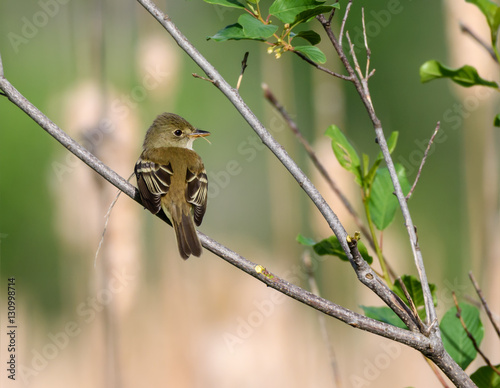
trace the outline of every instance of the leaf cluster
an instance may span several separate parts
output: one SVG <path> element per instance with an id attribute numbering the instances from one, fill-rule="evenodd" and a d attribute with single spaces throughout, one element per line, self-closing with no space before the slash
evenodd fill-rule
<path id="1" fill-rule="evenodd" d="M 320 63 L 326 62 L 326 55 L 316 46 L 321 40 L 320 35 L 312 30 L 299 30 L 299 27 L 318 15 L 330 12 L 339 6 L 338 2 L 327 6 L 324 1 L 310 0 L 275 0 L 269 7 L 267 13 L 263 13 L 260 0 L 249 0 L 242 2 L 235 0 L 203 0 L 211 4 L 240 9 L 243 13 L 238 17 L 237 22 L 230 24 L 207 38 L 219 42 L 230 40 L 240 40 L 244 39 L 265 42 L 268 46 L 267 53 L 274 53 L 276 58 L 280 58 L 282 54 L 287 51 L 301 53 L 312 61 Z M 295 38 L 300 38 L 308 44 L 295 45 Z"/>

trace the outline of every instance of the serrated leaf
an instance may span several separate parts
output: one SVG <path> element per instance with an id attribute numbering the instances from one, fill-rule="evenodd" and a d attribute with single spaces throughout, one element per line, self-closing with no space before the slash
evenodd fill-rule
<path id="1" fill-rule="evenodd" d="M 300 52 L 306 56 L 311 60 L 314 62 L 319 63 L 325 63 L 326 61 L 326 57 L 324 53 L 318 48 L 314 46 L 296 46 L 295 45 L 294 50 Z"/>
<path id="2" fill-rule="evenodd" d="M 365 306 L 361 305 L 360 307 L 362 308 L 366 316 L 381 322 L 384 322 L 403 329 L 408 329 L 402 320 L 397 316 L 393 310 L 386 306 L 381 307 Z"/>
<path id="3" fill-rule="evenodd" d="M 279 19 L 284 23 L 293 24 L 297 16 L 305 11 L 314 9 L 318 7 L 325 7 L 323 2 L 318 1 L 314 0 L 277 0 L 269 7 L 269 13 Z M 332 6 L 329 7 L 333 8 Z"/>
<path id="4" fill-rule="evenodd" d="M 335 125 L 332 125 L 326 129 L 325 135 L 326 135 L 332 139 L 332 149 L 338 161 L 342 167 L 354 174 L 357 183 L 361 184 L 362 181 L 359 156 L 354 148 L 339 128 Z"/>
<path id="5" fill-rule="evenodd" d="M 203 0 L 206 2 L 210 4 L 218 5 L 228 7 L 236 8 L 240 8 L 244 9 L 246 7 L 245 6 L 236 0 Z"/>
<path id="6" fill-rule="evenodd" d="M 497 114 L 494 119 L 494 126 L 499 127 L 500 127 L 500 114 Z"/>
<path id="7" fill-rule="evenodd" d="M 313 246 L 317 243 L 316 242 L 314 239 L 307 237 L 306 237 L 299 233 L 297 237 L 296 236 L 296 241 L 305 246 Z"/>
<path id="8" fill-rule="evenodd" d="M 421 283 L 415 276 L 403 275 L 401 278 L 408 292 L 414 303 L 421 318 L 425 319 L 426 314 L 425 309 L 425 303 L 422 290 Z M 393 286 L 393 290 L 408 306 L 410 305 L 400 284 L 396 279 Z M 435 284 L 429 284 L 434 305 L 437 305 L 436 287 Z"/>
<path id="9" fill-rule="evenodd" d="M 477 370 L 470 376 L 472 381 L 476 384 L 478 388 L 500 388 L 500 377 L 493 369 L 488 366 L 483 366 Z M 500 369 L 500 364 L 495 366 L 496 369 Z"/>
<path id="10" fill-rule="evenodd" d="M 467 65 L 460 67 L 462 68 L 455 69 L 449 68 L 443 65 L 439 62 L 435 60 L 430 60 L 421 65 L 420 70 L 420 80 L 424 83 L 435 79 L 444 78 L 448 78 L 461 86 L 468 87 L 479 85 L 490 87 L 498 89 L 499 85 L 495 82 L 486 80 L 480 77 L 477 71 L 474 67 Z"/>
<path id="11" fill-rule="evenodd" d="M 446 312 L 441 321 L 440 328 L 445 349 L 450 355 L 459 365 L 462 369 L 466 369 L 469 364 L 475 359 L 477 352 L 471 340 L 467 335 L 457 315 L 457 310 L 455 305 Z M 479 316 L 479 310 L 475 307 L 464 303 L 460 303 L 461 315 L 469 331 L 475 339 L 479 347 L 484 335 L 484 328 Z"/>
<path id="12" fill-rule="evenodd" d="M 394 219 L 398 203 L 396 196 L 393 194 L 394 188 L 389 171 L 386 167 L 378 169 L 375 174 L 370 194 L 369 207 L 370 215 L 374 224 L 378 230 L 384 230 Z M 404 194 L 407 194 L 410 188 L 404 167 L 400 164 L 395 164 L 395 167 L 398 178 Z"/>
<path id="13" fill-rule="evenodd" d="M 308 31 L 301 31 L 293 36 L 295 37 L 299 37 L 304 39 L 308 41 L 311 45 L 315 45 L 319 43 L 321 39 L 320 35 L 314 31 L 310 30 L 306 30 Z"/>
<path id="14" fill-rule="evenodd" d="M 238 23 L 234 23 L 236 24 L 229 25 L 222 29 L 218 31 L 215 35 L 207 37 L 207 40 L 211 39 L 218 42 L 221 42 L 229 40 L 244 40 L 242 39 L 258 40 L 262 41 L 264 39 L 257 38 L 253 38 L 246 35 L 242 26 Z"/>
<path id="15" fill-rule="evenodd" d="M 278 26 L 270 24 L 266 25 L 259 20 L 253 17 L 249 14 L 245 13 L 238 18 L 238 22 L 243 28 L 244 35 L 249 39 L 263 39 L 268 38 L 274 34 L 278 30 Z"/>
<path id="16" fill-rule="evenodd" d="M 313 248 L 316 253 L 321 256 L 326 255 L 330 255 L 339 257 L 342 261 L 348 261 L 348 258 L 336 236 L 332 235 L 332 236 L 322 240 L 314 245 Z M 373 258 L 369 255 L 366 246 L 360 241 L 358 241 L 358 249 L 361 255 L 365 261 L 369 264 L 373 263 Z"/>

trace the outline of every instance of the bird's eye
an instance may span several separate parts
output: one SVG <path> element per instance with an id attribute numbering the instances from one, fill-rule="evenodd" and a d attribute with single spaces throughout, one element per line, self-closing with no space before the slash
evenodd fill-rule
<path id="1" fill-rule="evenodd" d="M 182 134 L 182 131 L 178 129 L 179 130 L 174 131 L 174 135 L 179 136 L 183 135 Z"/>

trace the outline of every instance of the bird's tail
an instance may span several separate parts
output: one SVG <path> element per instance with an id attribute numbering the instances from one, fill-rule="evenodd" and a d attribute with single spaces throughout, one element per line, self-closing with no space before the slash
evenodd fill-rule
<path id="1" fill-rule="evenodd" d="M 202 252 L 202 247 L 197 234 L 192 217 L 189 213 L 187 215 L 182 211 L 182 215 L 176 219 L 173 223 L 174 228 L 177 240 L 179 250 L 180 254 L 183 259 L 187 259 L 191 255 L 199 257 Z"/>

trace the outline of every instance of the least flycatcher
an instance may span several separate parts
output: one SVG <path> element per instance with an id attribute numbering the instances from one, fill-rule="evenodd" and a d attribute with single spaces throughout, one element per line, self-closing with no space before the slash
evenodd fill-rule
<path id="1" fill-rule="evenodd" d="M 184 119 L 176 114 L 168 113 L 163 113 L 156 118 L 146 134 L 143 146 L 143 151 L 134 168 L 143 205 L 155 215 L 162 209 L 171 221 L 176 235 L 179 251 L 183 259 L 187 259 L 190 255 L 201 256 L 202 249 L 194 224 L 200 225 L 206 210 L 207 200 L 207 188 L 208 182 L 205 168 L 200 157 L 192 148 L 194 140 L 200 137 L 209 136 L 209 132 L 196 129 Z"/>

